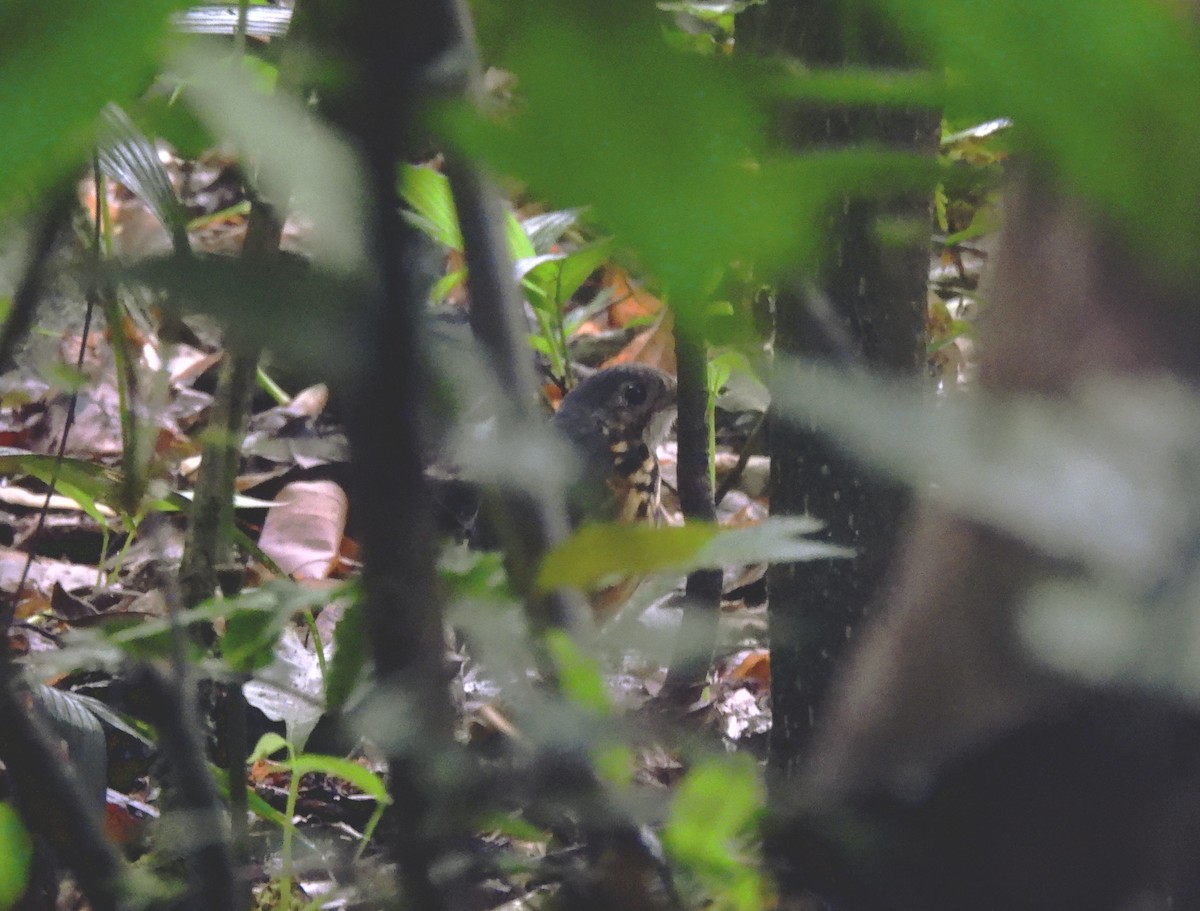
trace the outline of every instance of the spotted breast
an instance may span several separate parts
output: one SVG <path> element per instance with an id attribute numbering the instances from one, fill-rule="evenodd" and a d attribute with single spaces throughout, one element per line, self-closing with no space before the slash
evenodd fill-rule
<path id="1" fill-rule="evenodd" d="M 570 503 L 573 522 L 591 519 L 625 522 L 656 521 L 661 481 L 656 450 L 674 422 L 676 405 L 676 383 L 667 373 L 644 365 L 629 364 L 602 369 L 581 382 L 562 401 L 553 424 L 570 441 L 579 458 L 581 471 Z"/>

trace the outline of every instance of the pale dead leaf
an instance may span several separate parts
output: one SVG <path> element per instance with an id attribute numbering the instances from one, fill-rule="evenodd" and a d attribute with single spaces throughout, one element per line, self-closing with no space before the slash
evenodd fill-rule
<path id="1" fill-rule="evenodd" d="M 220 351 L 208 353 L 178 342 L 167 364 L 168 377 L 172 385 L 189 384 L 218 362 L 225 354 Z"/>
<path id="2" fill-rule="evenodd" d="M 287 485 L 279 493 L 264 523 L 258 545 L 286 572 L 298 579 L 325 579 L 336 565 L 345 528 L 348 500 L 342 488 L 330 481 L 299 481 Z"/>
<path id="3" fill-rule="evenodd" d="M 307 388 L 296 394 L 284 408 L 285 412 L 293 416 L 315 418 L 323 412 L 329 400 L 329 388 L 324 384 L 317 384 Z"/>
<path id="4" fill-rule="evenodd" d="M 46 501 L 45 493 L 32 491 L 16 486 L 0 487 L 0 503 L 29 508 L 40 509 Z M 53 510 L 62 510 L 79 512 L 83 511 L 76 501 L 66 496 L 55 494 L 50 497 L 49 508 Z M 116 516 L 115 512 L 108 507 L 97 503 L 96 508 L 103 516 Z"/>
<path id="5" fill-rule="evenodd" d="M 58 582 L 66 592 L 93 585 L 96 581 L 97 573 L 96 567 L 43 558 L 34 558 L 25 587 L 47 595 Z M 27 559 L 27 554 L 23 551 L 7 548 L 0 548 L 0 590 L 11 593 L 15 591 Z"/>

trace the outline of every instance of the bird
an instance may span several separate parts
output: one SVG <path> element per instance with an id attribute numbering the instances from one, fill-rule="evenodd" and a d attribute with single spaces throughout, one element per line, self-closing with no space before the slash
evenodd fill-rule
<path id="1" fill-rule="evenodd" d="M 674 423 L 676 412 L 676 381 L 663 371 L 642 364 L 623 364 L 601 369 L 580 382 L 563 399 L 551 422 L 573 447 L 580 471 L 569 502 L 572 521 L 655 522 L 659 513 L 661 478 L 656 450 Z"/>
<path id="2" fill-rule="evenodd" d="M 643 364 L 622 364 L 602 369 L 584 379 L 563 398 L 551 424 L 571 445 L 577 457 L 579 473 L 569 495 L 568 510 L 574 526 L 590 521 L 657 524 L 661 516 L 661 474 L 656 449 L 668 435 L 676 415 L 676 382 L 669 374 Z M 640 578 L 630 577 L 590 594 L 589 601 L 597 621 L 602 624 L 613 616 L 639 586 Z"/>

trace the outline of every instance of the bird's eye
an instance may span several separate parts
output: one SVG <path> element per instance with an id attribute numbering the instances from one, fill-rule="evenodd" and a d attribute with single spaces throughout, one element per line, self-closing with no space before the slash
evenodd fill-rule
<path id="1" fill-rule="evenodd" d="M 647 390 L 644 384 L 636 382 L 625 383 L 621 393 L 627 405 L 638 406 L 642 404 L 646 401 L 648 394 Z"/>

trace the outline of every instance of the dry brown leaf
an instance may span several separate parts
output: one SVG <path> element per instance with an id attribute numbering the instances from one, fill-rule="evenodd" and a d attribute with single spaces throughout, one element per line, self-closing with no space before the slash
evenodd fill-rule
<path id="1" fill-rule="evenodd" d="M 543 383 L 542 392 L 545 399 L 550 405 L 552 409 L 556 410 L 561 403 L 563 396 L 563 390 L 555 383 L 551 382 Z"/>
<path id="2" fill-rule="evenodd" d="M 148 825 L 146 820 L 136 817 L 128 807 L 115 804 L 110 801 L 105 804 L 104 831 L 109 841 L 119 845 L 128 846 L 133 845 L 143 838 Z"/>
<path id="3" fill-rule="evenodd" d="M 333 575 L 338 578 L 348 578 L 362 569 L 361 549 L 357 541 L 345 535 L 341 540 L 338 563 Z"/>
<path id="4" fill-rule="evenodd" d="M 728 675 L 728 679 L 753 681 L 765 687 L 770 685 L 770 658 L 768 649 L 756 649 L 749 652 Z"/>
<path id="5" fill-rule="evenodd" d="M 676 373 L 676 366 L 672 315 L 667 311 L 654 325 L 636 336 L 617 355 L 603 363 L 603 367 L 624 363 L 640 363 L 655 367 L 673 375 Z"/>
<path id="6" fill-rule="evenodd" d="M 341 487 L 330 481 L 298 481 L 286 485 L 275 498 L 276 506 L 269 510 L 259 541 L 259 547 L 286 572 L 296 579 L 323 579 L 329 576 L 339 560 L 341 543 L 344 533 L 349 500 Z"/>
<path id="7" fill-rule="evenodd" d="M 14 613 L 14 620 L 19 621 L 24 621 L 42 614 L 47 614 L 51 609 L 50 598 L 42 593 L 29 592 L 28 585 L 19 602 Z"/>
<path id="8" fill-rule="evenodd" d="M 663 311 L 664 307 L 662 301 L 634 283 L 626 271 L 617 266 L 609 266 L 605 273 L 606 282 L 611 289 L 613 302 L 608 308 L 609 318 L 614 327 L 623 327 L 634 320 L 657 314 Z"/>

